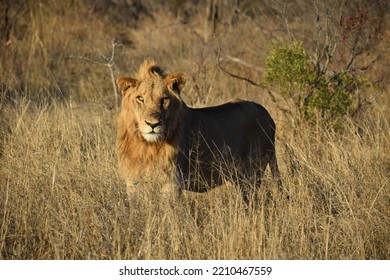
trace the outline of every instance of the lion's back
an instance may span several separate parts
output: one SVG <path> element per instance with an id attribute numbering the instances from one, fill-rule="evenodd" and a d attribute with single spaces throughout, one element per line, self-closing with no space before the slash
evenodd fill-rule
<path id="1" fill-rule="evenodd" d="M 234 162 L 241 162 L 245 165 L 250 162 L 249 158 L 253 156 L 258 156 L 258 158 L 266 158 L 268 153 L 274 153 L 275 125 L 271 117 L 265 108 L 260 105 L 253 102 L 243 101 L 237 101 L 218 106 L 196 109 L 189 109 L 187 116 L 183 121 L 185 129 L 183 145 L 180 149 L 182 151 L 178 161 L 180 170 L 185 174 L 187 185 L 191 185 L 191 189 L 198 191 L 207 191 L 209 186 L 222 184 L 224 174 L 221 174 L 221 163 Z M 225 166 L 229 169 L 233 166 Z M 203 181 L 197 183 L 197 179 Z M 202 176 L 199 178 L 199 171 Z"/>
<path id="2" fill-rule="evenodd" d="M 191 109 L 191 115 L 187 124 L 191 130 L 191 135 L 201 133 L 203 137 L 211 142 L 214 142 L 216 147 L 220 148 L 225 144 L 235 149 L 235 146 L 250 142 L 259 141 L 272 144 L 275 134 L 275 123 L 266 109 L 262 106 L 256 103 L 247 101 L 236 101 L 217 106 L 198 109 Z"/>

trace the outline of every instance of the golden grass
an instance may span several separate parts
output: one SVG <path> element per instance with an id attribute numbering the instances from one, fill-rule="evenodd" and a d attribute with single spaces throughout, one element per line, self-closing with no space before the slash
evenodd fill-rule
<path id="1" fill-rule="evenodd" d="M 285 189 L 290 193 L 290 201 L 278 192 L 270 177 L 266 177 L 260 196 L 258 209 L 244 210 L 238 190 L 228 186 L 203 194 L 186 193 L 183 202 L 168 201 L 155 196 L 152 188 L 146 189 L 141 199 L 127 200 L 123 181 L 118 177 L 114 147 L 115 120 L 111 112 L 98 105 L 85 108 L 72 108 L 68 105 L 55 105 L 38 109 L 25 100 L 11 108 L 3 108 L 8 118 L 9 132 L 4 142 L 1 161 L 0 215 L 2 219 L 0 235 L 1 258 L 12 259 L 383 259 L 389 257 L 389 179 L 390 157 L 387 151 L 389 144 L 389 123 L 368 123 L 362 137 L 350 131 L 342 136 L 321 132 L 317 134 L 308 128 L 295 137 L 285 131 L 277 142 Z"/>
<path id="2" fill-rule="evenodd" d="M 0 259 L 390 259 L 390 143 L 389 90 L 385 91 L 374 103 L 365 120 L 358 125 L 348 121 L 344 133 L 329 132 L 320 128 L 292 124 L 267 97 L 266 93 L 241 81 L 225 76 L 216 68 L 212 47 L 203 44 L 187 26 L 174 25 L 162 29 L 170 36 L 159 38 L 156 32 L 143 33 L 146 29 L 155 30 L 156 23 L 134 29 L 135 46 L 119 48 L 116 57 L 117 69 L 131 73 L 146 56 L 153 56 L 175 71 L 185 71 L 190 77 L 183 97 L 191 105 L 217 104 L 233 98 L 251 99 L 264 104 L 277 121 L 277 152 L 285 190 L 290 194 L 289 201 L 277 188 L 268 171 L 258 195 L 258 207 L 246 211 L 237 188 L 224 186 L 204 194 L 186 193 L 182 202 L 157 197 L 152 186 L 146 186 L 139 197 L 129 200 L 126 195 L 125 186 L 118 173 L 115 150 L 116 114 L 108 68 L 68 57 L 77 54 L 87 56 L 85 40 L 93 43 L 92 54 L 111 52 L 104 36 L 116 30 L 121 33 L 124 27 L 103 18 L 101 23 L 82 5 L 72 9 L 63 4 L 64 16 L 59 24 L 60 17 L 44 5 L 30 11 L 28 18 L 34 20 L 29 33 L 15 41 L 13 46 L 1 55 L 0 150 Z M 261 67 L 267 46 L 265 31 L 251 41 L 245 30 L 259 30 L 268 26 L 251 25 L 251 21 L 244 21 L 234 30 L 228 29 L 219 43 L 229 48 L 229 52 Z M 230 69 L 260 80 L 260 74 L 230 63 Z M 149 42 L 160 43 L 158 48 L 145 49 Z M 60 35 L 50 32 L 60 25 Z M 190 29 L 201 26 L 195 21 Z M 93 24 L 97 24 L 96 32 L 91 32 Z M 242 40 L 237 40 L 237 34 L 242 34 Z M 22 57 L 29 57 L 24 64 Z M 254 48 L 259 52 L 247 52 Z M 164 22 L 170 17 L 161 17 Z"/>

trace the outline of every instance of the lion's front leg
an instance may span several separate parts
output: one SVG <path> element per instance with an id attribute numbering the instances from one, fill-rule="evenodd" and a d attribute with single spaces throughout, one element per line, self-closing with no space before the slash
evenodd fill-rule
<path id="1" fill-rule="evenodd" d="M 182 194 L 184 187 L 184 181 L 182 177 L 178 171 L 177 173 L 177 169 L 173 169 L 175 170 L 170 170 L 170 172 L 169 173 L 165 173 L 166 175 L 165 180 L 166 178 L 166 180 L 163 186 L 162 191 L 165 195 L 169 195 L 169 196 L 173 195 L 174 200 L 181 200 L 182 198 Z"/>
<path id="2" fill-rule="evenodd" d="M 178 201 L 182 199 L 182 194 L 184 187 L 184 182 L 182 178 L 178 173 L 176 169 L 163 170 L 157 167 L 152 170 L 145 170 L 143 174 L 138 176 L 130 176 L 125 179 L 126 183 L 126 190 L 129 201 L 136 198 L 151 199 L 157 199 L 161 201 L 167 200 L 172 201 Z"/>
<path id="3" fill-rule="evenodd" d="M 169 200 L 176 200 L 180 201 L 182 196 L 182 190 L 181 188 L 176 182 L 172 181 L 170 182 L 166 182 L 162 187 L 161 185 L 160 191 L 161 197 L 162 197 Z"/>
<path id="4" fill-rule="evenodd" d="M 130 178 L 126 179 L 126 189 L 127 195 L 129 199 L 136 196 L 139 191 L 140 180 L 128 179 Z"/>

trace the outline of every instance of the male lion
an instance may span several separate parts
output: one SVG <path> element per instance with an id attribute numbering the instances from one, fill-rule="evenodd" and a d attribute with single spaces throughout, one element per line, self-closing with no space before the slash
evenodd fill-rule
<path id="1" fill-rule="evenodd" d="M 256 187 L 260 186 L 260 180 L 268 163 L 274 176 L 280 180 L 275 151 L 275 124 L 268 112 L 261 105 L 246 101 L 235 101 L 218 106 L 196 109 L 188 107 L 183 101 L 180 94 L 185 82 L 184 74 L 180 73 L 165 75 L 153 60 L 146 60 L 140 67 L 136 78 L 124 77 L 117 78 L 117 84 L 122 94 L 122 103 L 118 121 L 118 154 L 120 171 L 126 180 L 128 195 L 134 194 L 145 182 L 160 183 L 165 186 L 175 185 L 178 195 L 184 190 L 204 192 L 227 181 L 234 181 L 240 185 L 245 202 L 249 201 L 253 188 L 247 179 L 256 177 Z"/>

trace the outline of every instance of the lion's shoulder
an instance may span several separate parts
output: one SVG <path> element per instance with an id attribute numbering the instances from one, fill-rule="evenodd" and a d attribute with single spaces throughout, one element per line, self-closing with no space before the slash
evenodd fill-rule
<path id="1" fill-rule="evenodd" d="M 250 101 L 241 100 L 237 99 L 226 103 L 214 106 L 209 107 L 197 108 L 189 108 L 189 117 L 192 121 L 201 120 L 209 121 L 221 119 L 222 122 L 224 118 L 228 122 L 233 122 L 238 119 L 245 118 L 255 117 L 270 118 L 268 111 L 262 106 L 254 102 Z"/>

